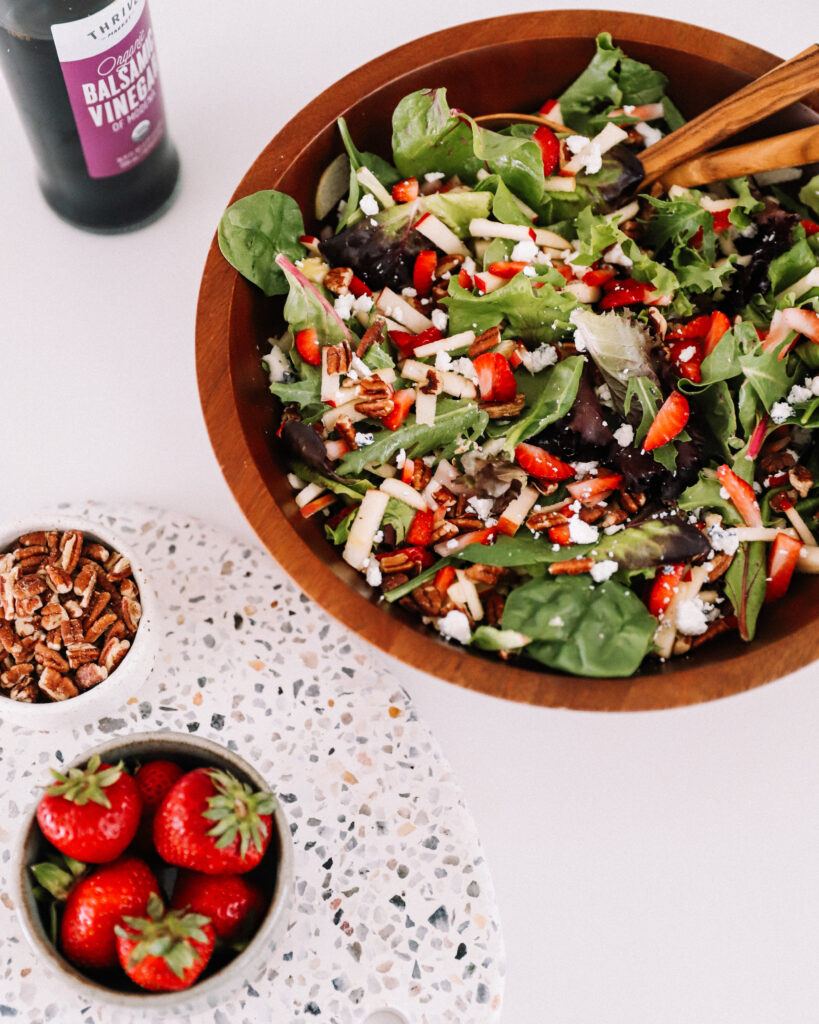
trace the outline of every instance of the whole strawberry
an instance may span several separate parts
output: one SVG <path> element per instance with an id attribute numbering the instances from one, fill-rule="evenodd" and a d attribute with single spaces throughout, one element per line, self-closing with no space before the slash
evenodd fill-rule
<path id="1" fill-rule="evenodd" d="M 85 768 L 71 768 L 64 774 L 51 769 L 56 782 L 49 787 L 38 805 L 36 817 L 44 836 L 61 852 L 70 858 L 89 863 L 105 863 L 117 859 L 132 841 L 139 823 L 142 803 L 135 780 L 124 771 L 122 763 L 115 766 L 102 764 L 98 756 L 93 756 Z"/>
<path id="2" fill-rule="evenodd" d="M 165 912 L 160 899 L 155 897 L 148 903 L 148 917 L 125 917 L 123 923 L 115 928 L 118 959 L 128 976 L 138 985 L 150 991 L 173 991 L 189 987 L 206 967 L 214 948 L 215 940 L 214 930 L 206 916 L 174 910 Z"/>
<path id="3" fill-rule="evenodd" d="M 151 897 L 158 898 L 160 889 L 156 879 L 148 866 L 137 858 L 128 856 L 101 867 L 75 884 L 68 894 L 60 927 L 60 945 L 63 953 L 73 964 L 86 969 L 102 969 L 117 966 L 118 960 L 114 927 L 121 923 L 124 915 L 145 915 Z"/>
<path id="4" fill-rule="evenodd" d="M 269 844 L 272 832 L 272 813 L 275 807 L 275 799 L 272 793 L 255 791 L 225 770 L 204 767 L 195 769 L 182 777 L 165 797 L 154 819 L 154 845 L 159 855 L 168 863 L 207 874 L 241 874 L 254 868 L 261 860 Z"/>
<path id="5" fill-rule="evenodd" d="M 153 843 L 153 819 L 158 808 L 165 796 L 176 782 L 184 775 L 184 770 L 174 762 L 166 760 L 154 760 L 141 765 L 133 775 L 142 799 L 142 812 L 136 839 L 141 850 L 152 851 Z"/>
<path id="6" fill-rule="evenodd" d="M 195 872 L 181 871 L 175 885 L 171 905 L 174 909 L 186 909 L 210 917 L 217 939 L 226 944 L 233 944 L 245 941 L 252 935 L 265 909 L 266 901 L 261 889 L 242 875 L 206 875 Z"/>

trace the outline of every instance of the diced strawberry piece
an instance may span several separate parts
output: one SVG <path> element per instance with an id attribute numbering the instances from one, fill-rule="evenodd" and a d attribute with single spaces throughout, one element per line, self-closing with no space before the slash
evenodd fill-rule
<path id="1" fill-rule="evenodd" d="M 719 235 L 725 231 L 731 226 L 730 219 L 730 210 L 728 209 L 716 211 L 712 214 L 713 222 L 713 226 L 715 233 Z"/>
<path id="2" fill-rule="evenodd" d="M 571 496 L 587 505 L 593 505 L 604 499 L 606 495 L 619 486 L 623 479 L 622 474 L 603 471 L 596 476 L 580 481 L 572 482 L 566 486 Z"/>
<path id="3" fill-rule="evenodd" d="M 705 338 L 703 356 L 709 356 L 723 336 L 730 328 L 730 322 L 727 316 L 719 310 L 715 310 L 712 314 L 709 329 Z"/>
<path id="4" fill-rule="evenodd" d="M 609 266 L 595 268 L 591 268 L 582 275 L 582 281 L 591 287 L 601 286 L 610 280 L 614 278 L 616 272 L 614 268 Z"/>
<path id="5" fill-rule="evenodd" d="M 685 324 L 673 324 L 666 337 L 666 341 L 699 339 L 705 338 L 711 326 L 712 321 L 712 317 L 704 315 L 697 317 Z"/>
<path id="6" fill-rule="evenodd" d="M 611 287 L 604 286 L 606 292 L 598 307 L 603 310 L 612 309 L 639 303 L 644 304 L 651 291 L 650 286 L 630 278 L 610 282 Z"/>
<path id="7" fill-rule="evenodd" d="M 574 276 L 573 272 L 571 267 L 567 266 L 553 268 L 564 277 L 567 282 L 572 280 Z"/>
<path id="8" fill-rule="evenodd" d="M 326 494 L 320 496 L 303 506 L 300 510 L 301 515 L 305 518 L 309 518 L 328 506 L 336 500 L 336 495 L 332 494 Z"/>
<path id="9" fill-rule="evenodd" d="M 560 151 L 560 144 L 554 132 L 545 125 L 540 125 L 535 130 L 532 137 L 540 148 L 543 164 L 544 175 L 548 177 L 553 173 L 559 161 Z"/>
<path id="10" fill-rule="evenodd" d="M 434 514 L 432 510 L 418 510 L 415 514 L 406 536 L 407 542 L 411 545 L 416 545 L 425 547 L 431 543 L 434 524 Z"/>
<path id="11" fill-rule="evenodd" d="M 472 277 L 469 274 L 465 269 L 461 268 L 458 273 L 458 283 L 463 289 L 471 290 L 474 286 Z"/>
<path id="12" fill-rule="evenodd" d="M 507 402 L 513 400 L 517 392 L 517 384 L 508 361 L 504 356 L 497 352 L 485 352 L 475 358 L 472 362 L 478 377 L 478 382 L 481 398 L 485 401 Z"/>
<path id="13" fill-rule="evenodd" d="M 441 332 L 433 326 L 418 334 L 413 334 L 409 332 L 399 331 L 390 331 L 389 334 L 390 339 L 400 351 L 403 356 L 408 356 L 412 354 L 417 347 L 432 341 L 439 340 L 442 336 Z"/>
<path id="14" fill-rule="evenodd" d="M 523 363 L 523 355 L 526 351 L 526 347 L 519 343 L 518 343 L 509 358 L 509 362 L 512 368 L 516 368 Z"/>
<path id="15" fill-rule="evenodd" d="M 423 250 L 417 255 L 413 269 L 413 286 L 419 296 L 427 296 L 432 288 L 434 275 L 438 260 L 437 253 L 433 250 Z"/>
<path id="16" fill-rule="evenodd" d="M 336 439 L 334 440 L 327 440 L 324 442 L 327 455 L 330 460 L 335 461 L 341 458 L 350 451 L 350 447 L 346 440 L 342 439 Z"/>
<path id="17" fill-rule="evenodd" d="M 771 549 L 768 566 L 766 597 L 766 602 L 777 600 L 783 596 L 788 589 L 803 546 L 803 542 L 784 533 L 778 532 Z"/>
<path id="18" fill-rule="evenodd" d="M 647 601 L 649 612 L 658 618 L 662 615 L 672 600 L 687 569 L 686 564 L 673 564 L 658 567 Z"/>
<path id="19" fill-rule="evenodd" d="M 552 481 L 558 481 L 571 478 L 576 474 L 573 468 L 537 446 L 525 443 L 517 444 L 514 454 L 515 460 L 526 472 L 535 477 Z"/>
<path id="20" fill-rule="evenodd" d="M 401 471 L 401 480 L 405 483 L 411 484 L 414 474 L 414 460 L 409 458 L 405 458 Z"/>
<path id="21" fill-rule="evenodd" d="M 753 487 L 737 475 L 726 463 L 717 468 L 717 479 L 728 494 L 731 501 L 747 525 L 753 527 L 761 527 L 763 523 L 759 506 Z"/>
<path id="22" fill-rule="evenodd" d="M 672 361 L 677 367 L 681 376 L 694 382 L 699 382 L 701 378 L 702 351 L 696 339 L 676 341 L 670 346 L 669 354 Z"/>
<path id="23" fill-rule="evenodd" d="M 525 262 L 513 261 L 500 261 L 489 264 L 488 272 L 506 279 L 511 279 L 519 273 L 523 271 L 529 264 Z"/>
<path id="24" fill-rule="evenodd" d="M 394 431 L 404 422 L 415 400 L 416 394 L 414 387 L 397 391 L 393 395 L 393 410 L 386 416 L 381 419 L 382 424 L 388 429 Z"/>
<path id="25" fill-rule="evenodd" d="M 419 183 L 417 179 L 413 177 L 401 181 L 395 184 L 392 188 L 392 198 L 398 203 L 409 202 L 419 197 Z"/>
<path id="26" fill-rule="evenodd" d="M 363 295 L 372 295 L 372 291 L 366 283 L 356 276 L 354 275 L 350 282 L 349 287 L 350 292 L 357 298 Z"/>
<path id="27" fill-rule="evenodd" d="M 436 573 L 434 580 L 434 585 L 436 589 L 444 595 L 455 580 L 456 576 L 455 569 L 451 566 L 445 566 Z"/>
<path id="28" fill-rule="evenodd" d="M 313 328 L 308 328 L 297 332 L 295 340 L 296 349 L 303 360 L 309 364 L 315 366 L 321 365 L 321 350 L 319 342 L 317 330 Z"/>
<path id="29" fill-rule="evenodd" d="M 557 99 L 552 98 L 546 100 L 540 108 L 538 112 L 545 117 L 558 105 Z"/>
<path id="30" fill-rule="evenodd" d="M 805 231 L 807 236 L 809 237 L 819 232 L 819 224 L 813 222 L 809 220 L 803 219 L 800 222 Z"/>
<path id="31" fill-rule="evenodd" d="M 564 546 L 572 545 L 572 541 L 568 524 L 562 524 L 548 529 L 548 537 L 551 542 Z"/>
<path id="32" fill-rule="evenodd" d="M 679 434 L 684 428 L 689 418 L 690 412 L 688 400 L 680 392 L 674 391 L 660 408 L 651 425 L 643 442 L 643 451 L 651 451 L 667 443 Z"/>

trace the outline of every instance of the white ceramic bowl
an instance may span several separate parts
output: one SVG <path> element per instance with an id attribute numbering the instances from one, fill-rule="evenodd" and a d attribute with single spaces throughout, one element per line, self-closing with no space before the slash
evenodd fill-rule
<path id="1" fill-rule="evenodd" d="M 133 576 L 139 591 L 142 615 L 131 647 L 121 662 L 108 678 L 90 689 L 64 701 L 30 704 L 11 700 L 4 693 L 0 694 L 0 722 L 10 722 L 33 730 L 50 731 L 84 725 L 119 710 L 131 696 L 144 696 L 146 682 L 153 666 L 158 649 L 157 598 L 136 557 L 127 543 L 115 532 L 79 518 L 59 516 L 12 522 L 0 526 L 0 552 L 5 552 L 21 535 L 42 530 L 81 530 L 85 536 L 98 541 L 111 550 L 118 551 L 130 560 Z"/>
<path id="2" fill-rule="evenodd" d="M 266 968 L 270 955 L 288 926 L 293 902 L 294 853 L 291 832 L 278 800 L 273 816 L 273 838 L 263 861 L 271 870 L 270 902 L 257 930 L 245 950 L 222 968 L 198 981 L 189 989 L 171 993 L 153 993 L 136 989 L 122 973 L 122 988 L 104 985 L 88 977 L 63 957 L 51 942 L 33 894 L 31 865 L 42 860 L 50 848 L 36 823 L 36 804 L 27 812 L 12 854 L 18 867 L 12 875 L 13 897 L 23 932 L 41 964 L 71 990 L 92 1006 L 102 1005 L 127 1010 L 129 1014 L 147 1014 L 157 1022 L 169 1016 L 219 1004 L 220 999 L 239 992 L 245 983 L 257 981 Z M 225 769 L 257 789 L 271 789 L 270 783 L 246 761 L 225 747 L 203 738 L 181 733 L 162 731 L 118 737 L 87 751 L 67 767 L 82 766 L 95 754 L 108 763 L 173 759 L 187 769 L 203 766 L 213 766 Z"/>

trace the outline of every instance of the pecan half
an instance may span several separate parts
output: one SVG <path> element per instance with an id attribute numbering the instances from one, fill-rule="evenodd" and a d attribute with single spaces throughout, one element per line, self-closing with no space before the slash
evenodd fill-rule
<path id="1" fill-rule="evenodd" d="M 338 295 L 346 294 L 354 276 L 353 270 L 348 267 L 337 267 L 329 270 L 325 276 L 323 282 L 324 286 L 332 293 Z"/>
<path id="2" fill-rule="evenodd" d="M 60 539 L 59 545 L 60 555 L 59 566 L 68 573 L 73 573 L 76 568 L 82 553 L 83 539 L 83 535 L 80 531 L 70 530 L 64 533 Z"/>
<path id="3" fill-rule="evenodd" d="M 77 695 L 79 691 L 70 680 L 52 668 L 46 668 L 39 678 L 39 688 L 54 701 L 61 701 Z"/>
<path id="4" fill-rule="evenodd" d="M 712 565 L 707 578 L 708 582 L 713 582 L 723 576 L 731 564 L 735 556 L 722 552 L 715 555 L 711 561 Z"/>
<path id="5" fill-rule="evenodd" d="M 367 329 L 361 339 L 356 349 L 356 357 L 362 358 L 373 344 L 380 344 L 384 338 L 385 320 L 381 317 L 376 317 Z"/>
<path id="6" fill-rule="evenodd" d="M 497 566 L 480 563 L 475 563 L 467 568 L 465 572 L 465 577 L 473 581 L 490 584 L 494 585 L 503 574 L 504 570 L 502 566 Z"/>
<path id="7" fill-rule="evenodd" d="M 330 346 L 326 346 L 322 349 L 322 353 L 325 363 L 325 370 L 327 374 L 345 373 L 350 369 L 352 355 L 350 346 L 348 342 L 345 340 L 338 344 Z"/>
<path id="8" fill-rule="evenodd" d="M 501 342 L 500 330 L 499 326 L 494 326 L 484 331 L 474 339 L 468 350 L 468 355 L 470 359 L 474 359 L 479 355 L 488 351 L 496 347 Z"/>
<path id="9" fill-rule="evenodd" d="M 335 427 L 336 431 L 352 450 L 356 450 L 358 447 L 356 440 L 356 431 L 350 418 L 346 416 L 340 416 L 336 422 Z"/>
<path id="10" fill-rule="evenodd" d="M 420 608 L 423 613 L 432 617 L 437 617 L 441 612 L 444 599 L 444 595 L 435 587 L 434 583 L 430 582 L 419 587 L 411 593 L 416 605 Z"/>
<path id="11" fill-rule="evenodd" d="M 94 663 L 90 663 L 80 667 L 75 674 L 75 683 L 83 690 L 87 690 L 108 678 L 108 670 L 103 666 Z"/>
<path id="12" fill-rule="evenodd" d="M 495 591 L 490 591 L 482 596 L 486 617 L 488 624 L 494 626 L 499 624 L 502 619 L 505 602 L 505 597 Z"/>
<path id="13" fill-rule="evenodd" d="M 38 642 L 35 646 L 34 651 L 35 660 L 40 665 L 46 668 L 51 668 L 55 670 L 59 673 L 65 673 L 69 668 L 69 663 L 55 651 L 42 642 Z"/>
<path id="14" fill-rule="evenodd" d="M 432 477 L 432 470 L 419 457 L 413 460 L 413 474 L 411 484 L 414 489 L 421 491 L 425 489 Z"/>
<path id="15" fill-rule="evenodd" d="M 480 408 L 486 411 L 490 419 L 498 419 L 511 417 L 519 414 L 525 405 L 526 397 L 523 392 L 518 392 L 513 400 L 506 402 L 480 402 Z"/>
<path id="16" fill-rule="evenodd" d="M 575 575 L 590 572 L 595 563 L 593 558 L 588 557 L 576 558 L 564 561 L 552 563 L 549 567 L 549 574 L 554 575 Z"/>
<path id="17" fill-rule="evenodd" d="M 538 532 L 542 532 L 554 527 L 567 524 L 569 519 L 560 511 L 555 510 L 553 511 L 537 511 L 532 513 L 527 519 L 526 524 L 532 531 Z"/>
<path id="18" fill-rule="evenodd" d="M 56 593 L 62 595 L 70 592 L 73 585 L 73 580 L 70 574 L 59 566 L 54 564 L 47 564 L 45 568 L 46 577 Z"/>
<path id="19" fill-rule="evenodd" d="M 379 560 L 379 567 L 384 574 L 390 574 L 400 572 L 405 572 L 413 570 L 415 566 L 415 562 L 403 551 L 398 551 L 386 555 Z"/>
<path id="20" fill-rule="evenodd" d="M 464 260 L 463 256 L 456 254 L 449 254 L 440 258 L 437 263 L 434 273 L 435 280 L 439 280 L 449 273 L 450 276 L 453 270 L 459 269 Z"/>
<path id="21" fill-rule="evenodd" d="M 33 665 L 23 663 L 14 665 L 0 675 L 0 685 L 4 689 L 9 690 L 26 680 L 28 676 L 32 675 L 34 671 Z"/>
<path id="22" fill-rule="evenodd" d="M 806 498 L 814 483 L 812 473 L 804 466 L 798 465 L 789 470 L 789 481 L 791 485 L 797 492 L 801 498 Z"/>

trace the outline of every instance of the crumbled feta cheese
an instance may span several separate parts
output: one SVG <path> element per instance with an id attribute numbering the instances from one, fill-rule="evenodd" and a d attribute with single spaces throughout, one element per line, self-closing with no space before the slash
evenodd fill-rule
<path id="1" fill-rule="evenodd" d="M 351 317 L 353 304 L 355 300 L 355 296 L 348 292 L 336 298 L 334 304 L 334 310 L 342 320 L 346 320 Z"/>
<path id="2" fill-rule="evenodd" d="M 549 619 L 548 625 L 554 627 L 561 627 L 565 625 L 564 621 L 561 616 L 557 615 Z"/>
<path id="3" fill-rule="evenodd" d="M 771 420 L 777 424 L 783 424 L 793 413 L 793 409 L 786 401 L 774 403 L 770 411 Z"/>
<path id="4" fill-rule="evenodd" d="M 723 552 L 729 555 L 735 554 L 738 548 L 739 540 L 736 530 L 730 527 L 726 528 L 716 525 L 707 528 L 708 537 L 712 548 L 715 552 Z"/>
<path id="5" fill-rule="evenodd" d="M 373 544 L 375 545 L 379 544 L 383 541 L 384 537 L 383 531 L 379 529 L 373 536 Z"/>
<path id="6" fill-rule="evenodd" d="M 633 125 L 633 127 L 642 137 L 646 147 L 650 146 L 654 144 L 664 137 L 662 132 L 642 121 Z"/>
<path id="7" fill-rule="evenodd" d="M 587 544 L 596 542 L 599 537 L 599 532 L 597 528 L 590 524 L 586 523 L 577 515 L 570 517 L 568 524 L 569 530 L 569 537 L 573 543 L 582 544 Z"/>
<path id="8" fill-rule="evenodd" d="M 573 340 L 576 350 L 581 353 L 586 351 L 586 345 L 585 341 L 582 337 L 580 331 L 576 328 Z M 577 328 L 578 326 L 576 318 L 578 314 L 582 315 L 582 310 L 578 308 L 572 311 L 569 318 L 570 323 Z"/>
<path id="9" fill-rule="evenodd" d="M 609 536 L 619 532 L 626 528 L 624 522 L 619 524 L 614 524 L 610 526 L 604 528 L 604 533 Z"/>
<path id="10" fill-rule="evenodd" d="M 599 583 L 607 580 L 617 571 L 619 567 L 617 562 L 609 559 L 603 560 L 597 563 L 591 568 L 590 573 L 594 581 Z"/>
<path id="11" fill-rule="evenodd" d="M 435 362 L 435 368 L 444 371 L 452 369 L 453 360 L 450 354 L 440 350 L 436 355 Z"/>
<path id="12" fill-rule="evenodd" d="M 602 168 L 602 155 L 599 144 L 584 136 L 574 135 L 567 138 L 566 142 L 571 154 L 579 156 L 588 174 L 596 174 Z"/>
<path id="13" fill-rule="evenodd" d="M 364 447 L 373 443 L 374 439 L 373 433 L 355 432 L 355 442 L 360 447 Z"/>
<path id="14" fill-rule="evenodd" d="M 408 297 L 413 297 L 417 296 L 417 292 L 415 288 L 411 287 L 404 287 L 401 291 L 401 295 Z"/>
<path id="15" fill-rule="evenodd" d="M 424 180 L 431 183 L 437 181 L 442 180 L 445 176 L 444 172 L 435 171 L 433 172 L 428 172 L 424 174 Z"/>
<path id="16" fill-rule="evenodd" d="M 436 309 L 432 311 L 430 318 L 435 328 L 442 332 L 445 332 L 448 322 L 448 315 L 442 310 Z"/>
<path id="17" fill-rule="evenodd" d="M 379 211 L 379 204 L 373 195 L 366 193 L 361 199 L 359 203 L 360 208 L 365 215 L 370 216 L 375 216 Z"/>
<path id="18" fill-rule="evenodd" d="M 534 241 L 530 239 L 525 239 L 516 243 L 511 252 L 510 259 L 516 262 L 532 262 L 539 251 L 538 247 Z"/>
<path id="19" fill-rule="evenodd" d="M 634 109 L 635 111 L 635 106 L 631 104 L 627 104 L 623 106 L 623 110 L 624 114 L 629 115 L 633 114 Z"/>
<path id="20" fill-rule="evenodd" d="M 581 135 L 571 135 L 566 140 L 567 147 L 573 155 L 579 154 L 591 141 L 589 138 Z"/>
<path id="21" fill-rule="evenodd" d="M 382 574 L 377 561 L 375 560 L 370 560 L 367 566 L 365 576 L 367 582 L 370 586 L 377 587 L 382 583 Z"/>
<path id="22" fill-rule="evenodd" d="M 793 385 L 788 395 L 788 404 L 807 402 L 812 396 L 812 391 L 810 386 Z M 809 381 L 804 382 L 809 385 Z"/>
<path id="23" fill-rule="evenodd" d="M 367 294 L 363 294 L 353 301 L 352 310 L 356 313 L 368 313 L 372 308 L 374 304 L 372 297 Z"/>
<path id="24" fill-rule="evenodd" d="M 354 371 L 357 376 L 361 378 L 365 378 L 369 376 L 371 372 L 369 368 L 359 356 L 353 354 L 351 358 L 351 365 L 349 375 Z"/>
<path id="25" fill-rule="evenodd" d="M 703 603 L 698 597 L 691 600 L 683 600 L 678 603 L 675 616 L 675 624 L 678 631 L 685 635 L 701 635 L 707 631 L 708 624 Z"/>
<path id="26" fill-rule="evenodd" d="M 556 363 L 558 358 L 557 351 L 555 347 L 547 343 L 542 343 L 537 349 L 530 351 L 520 352 L 521 361 L 524 366 L 531 374 L 535 374 L 543 369 Z"/>
<path id="27" fill-rule="evenodd" d="M 552 266 L 552 259 L 550 254 L 539 249 L 532 262 L 539 265 L 545 265 Z"/>
<path id="28" fill-rule="evenodd" d="M 632 446 L 634 439 L 634 430 L 631 424 L 625 423 L 612 433 L 619 446 L 624 447 Z"/>
<path id="29" fill-rule="evenodd" d="M 404 311 L 400 308 L 397 307 L 386 312 L 386 316 L 390 317 L 400 324 L 403 324 L 404 318 Z"/>
<path id="30" fill-rule="evenodd" d="M 472 382 L 478 384 L 478 376 L 472 361 L 467 357 L 461 357 L 452 361 L 451 369 L 455 372 L 465 377 Z"/>
<path id="31" fill-rule="evenodd" d="M 811 391 L 814 396 L 819 396 L 819 375 L 815 376 L 811 383 Z"/>
<path id="32" fill-rule="evenodd" d="M 697 354 L 697 350 L 696 346 L 692 345 L 681 350 L 678 356 L 678 362 L 686 362 L 692 359 Z"/>
<path id="33" fill-rule="evenodd" d="M 597 475 L 599 467 L 599 463 L 596 461 L 582 461 L 578 462 L 572 462 L 571 464 L 575 471 L 576 476 L 580 478 Z"/>
<path id="34" fill-rule="evenodd" d="M 474 260 L 471 256 L 467 256 L 464 260 L 462 264 L 462 268 L 471 276 L 473 276 L 476 270 L 476 265 Z M 473 324 L 473 328 L 477 326 L 476 324 Z"/>
<path id="35" fill-rule="evenodd" d="M 271 383 L 279 383 L 283 381 L 290 375 L 292 368 L 290 362 L 282 350 L 275 344 L 269 353 L 265 358 Z"/>
<path id="36" fill-rule="evenodd" d="M 537 271 L 535 267 L 531 265 L 527 265 L 523 267 L 522 272 L 525 276 L 529 277 L 533 277 L 537 276 Z"/>
<path id="37" fill-rule="evenodd" d="M 474 511 L 477 516 L 483 520 L 487 520 L 491 512 L 494 502 L 494 498 L 481 498 L 472 496 L 469 499 L 466 505 Z"/>
<path id="38" fill-rule="evenodd" d="M 603 255 L 604 261 L 610 264 L 622 266 L 626 268 L 632 268 L 633 262 L 625 253 L 622 248 L 622 244 L 618 242 L 617 244 L 607 249 Z"/>
<path id="39" fill-rule="evenodd" d="M 602 383 L 596 390 L 597 395 L 602 404 L 610 404 L 612 400 L 611 392 L 607 383 Z"/>
<path id="40" fill-rule="evenodd" d="M 407 458 L 405 449 L 400 449 L 395 458 L 395 464 L 398 469 L 402 469 L 405 463 Z"/>
<path id="41" fill-rule="evenodd" d="M 437 629 L 443 637 L 454 640 L 464 645 L 468 644 L 471 638 L 471 632 L 469 621 L 464 613 L 458 610 L 452 610 L 437 620 Z"/>
<path id="42" fill-rule="evenodd" d="M 729 493 L 724 486 L 721 486 L 719 490 L 719 495 L 723 500 L 727 501 L 731 501 L 731 497 Z"/>

